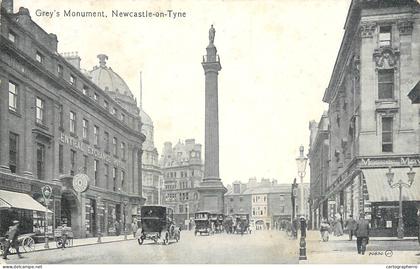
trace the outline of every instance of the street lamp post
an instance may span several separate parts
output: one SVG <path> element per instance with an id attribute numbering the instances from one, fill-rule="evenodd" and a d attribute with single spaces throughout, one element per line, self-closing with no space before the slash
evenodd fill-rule
<path id="1" fill-rule="evenodd" d="M 44 198 L 45 204 L 45 218 L 44 233 L 44 237 L 45 241 L 44 248 L 48 249 L 49 248 L 49 244 L 48 231 L 47 233 L 48 227 L 48 207 L 52 192 L 52 190 L 51 186 L 47 185 L 46 185 L 42 187 L 41 191 Z"/>
<path id="2" fill-rule="evenodd" d="M 410 188 L 412 185 L 414 181 L 415 173 L 412 169 L 412 166 L 410 166 L 410 171 L 406 173 L 408 177 L 408 183 L 403 182 L 401 178 L 397 182 L 393 183 L 394 175 L 390 166 L 389 170 L 386 174 L 388 181 L 389 186 L 392 188 L 399 188 L 399 215 L 397 233 L 398 238 L 401 239 L 404 237 L 403 217 L 402 210 L 402 191 L 403 187 Z"/>
<path id="3" fill-rule="evenodd" d="M 301 180 L 300 207 L 300 226 L 301 232 L 300 245 L 300 249 L 299 260 L 307 260 L 306 251 L 306 223 L 304 209 L 304 198 L 303 179 L 306 173 L 305 171 L 306 169 L 306 164 L 308 159 L 304 156 L 304 148 L 302 144 L 299 149 L 300 153 L 300 155 L 296 160 L 298 172 L 298 174 Z"/>

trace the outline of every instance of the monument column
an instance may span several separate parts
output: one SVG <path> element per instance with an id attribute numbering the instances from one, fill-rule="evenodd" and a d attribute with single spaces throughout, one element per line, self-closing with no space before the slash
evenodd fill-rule
<path id="1" fill-rule="evenodd" d="M 215 30 L 212 25 L 209 31 L 209 44 L 206 49 L 207 53 L 203 58 L 202 64 L 205 75 L 205 152 L 204 175 L 203 181 L 198 190 L 200 194 L 199 210 L 209 211 L 213 213 L 223 213 L 223 206 L 224 194 L 226 190 L 221 181 L 219 174 L 219 133 L 218 110 L 218 74 L 221 69 L 220 59 L 217 54 L 217 50 L 214 44 Z"/>

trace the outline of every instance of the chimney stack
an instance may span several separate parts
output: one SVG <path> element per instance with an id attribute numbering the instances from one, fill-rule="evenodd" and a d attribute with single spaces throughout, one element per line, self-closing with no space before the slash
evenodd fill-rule
<path id="1" fill-rule="evenodd" d="M 65 60 L 71 64 L 76 68 L 79 70 L 80 70 L 80 65 L 81 59 L 78 55 L 78 52 L 66 52 L 61 54 L 65 59 Z"/>
<path id="2" fill-rule="evenodd" d="M 1 3 L 1 7 L 5 9 L 7 13 L 12 14 L 13 12 L 13 0 L 2 0 Z"/>

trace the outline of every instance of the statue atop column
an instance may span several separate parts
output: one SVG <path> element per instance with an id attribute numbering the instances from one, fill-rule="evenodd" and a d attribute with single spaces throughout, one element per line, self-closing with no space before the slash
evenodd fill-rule
<path id="1" fill-rule="evenodd" d="M 214 44 L 215 32 L 216 32 L 214 27 L 213 26 L 212 24 L 211 27 L 209 30 L 209 44 L 212 45 Z"/>

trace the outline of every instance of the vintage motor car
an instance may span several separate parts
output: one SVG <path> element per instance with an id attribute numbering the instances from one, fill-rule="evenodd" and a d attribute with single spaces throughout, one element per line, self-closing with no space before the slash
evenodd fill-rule
<path id="1" fill-rule="evenodd" d="M 165 245 L 168 245 L 171 240 L 178 242 L 180 239 L 180 229 L 175 224 L 173 220 L 173 210 L 170 208 L 162 206 L 141 206 L 141 227 L 137 235 L 137 238 L 139 245 L 143 245 L 144 240 L 151 240 L 156 243 L 161 242 Z"/>
<path id="2" fill-rule="evenodd" d="M 210 235 L 214 233 L 214 231 L 212 228 L 212 224 L 210 216 L 210 214 L 211 213 L 202 211 L 200 212 L 196 212 L 195 215 L 194 219 L 195 225 L 195 235 L 200 234 L 200 235 L 207 234 L 205 235 Z"/>
<path id="3" fill-rule="evenodd" d="M 234 215 L 235 221 L 234 232 L 240 234 L 249 233 L 250 235 L 251 231 L 249 225 L 249 214 L 242 213 L 240 214 L 235 214 L 235 217 Z"/>

